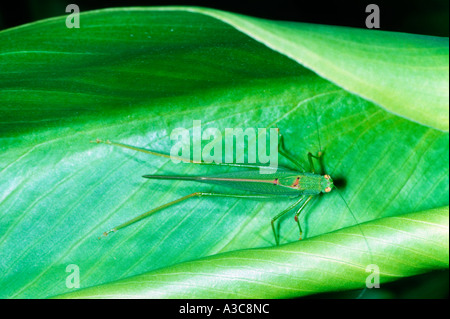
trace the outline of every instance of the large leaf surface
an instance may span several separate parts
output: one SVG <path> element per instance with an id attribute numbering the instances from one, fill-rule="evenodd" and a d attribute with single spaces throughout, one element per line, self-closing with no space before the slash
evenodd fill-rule
<path id="1" fill-rule="evenodd" d="M 228 192 L 233 190 L 191 183 L 146 181 L 140 177 L 145 174 L 203 174 L 230 170 L 173 163 L 169 160 L 89 142 L 99 137 L 168 153 L 173 144 L 168 135 L 177 127 L 191 128 L 194 120 L 201 120 L 204 129 L 280 127 L 292 155 L 304 160 L 308 151 L 324 150 L 323 166 L 342 186 L 341 193 L 360 222 L 448 205 L 448 133 L 448 111 L 442 97 L 449 92 L 442 89 L 448 82 L 448 39 L 360 31 L 331 27 L 270 22 L 208 10 L 214 17 L 190 11 L 203 9 L 156 9 L 136 8 L 92 12 L 81 15 L 81 29 L 66 29 L 64 17 L 47 20 L 0 32 L 0 146 L 0 297 L 48 297 L 71 291 L 66 286 L 67 264 L 79 265 L 82 288 L 90 287 L 145 273 L 187 261 L 231 251 L 272 246 L 274 242 L 269 220 L 290 203 L 286 200 L 264 201 L 233 199 L 193 199 L 120 231 L 100 241 L 97 237 L 104 231 L 148 210 L 195 191 L 210 190 Z M 316 198 L 303 222 L 308 238 L 331 232 L 356 223 L 341 197 L 334 192 Z M 374 67 L 367 70 L 367 61 L 357 60 L 358 50 L 350 46 L 344 56 L 335 53 L 344 49 L 338 39 L 348 39 L 349 32 L 361 32 L 365 37 L 351 36 L 353 42 L 370 51 L 372 60 L 393 61 L 392 70 Z M 444 267 L 442 251 L 449 250 L 439 241 L 440 248 L 413 272 L 406 262 L 410 256 L 404 252 L 397 256 L 403 263 L 397 276 L 405 276 Z M 379 100 L 374 99 L 367 86 L 350 81 L 333 67 L 335 63 L 352 66 L 348 73 L 367 72 L 372 76 L 365 80 L 383 92 Z M 299 229 L 289 215 L 279 223 L 283 243 L 297 241 Z M 287 45 L 281 39 L 294 39 L 297 45 L 309 40 L 308 48 L 328 64 L 315 63 L 297 46 Z M 405 43 L 413 57 L 404 68 L 415 73 L 414 81 L 407 72 L 396 72 L 403 67 L 398 43 Z M 368 249 L 362 232 L 357 241 L 364 253 L 350 257 L 354 263 L 366 263 Z M 434 81 L 420 97 L 428 103 L 413 104 L 417 97 L 410 92 L 423 92 L 418 83 L 429 79 L 431 69 Z M 364 284 L 359 275 L 346 277 L 357 284 L 349 285 L 344 278 L 340 289 L 359 287 Z M 315 247 L 308 239 L 288 247 L 299 252 Z M 250 265 L 240 264 L 226 268 L 231 277 Z M 309 293 L 335 290 L 319 281 Z M 250 296 L 268 296 L 273 286 L 264 284 L 258 294 L 250 292 Z M 175 298 L 179 289 L 175 280 L 166 287 Z M 337 39 L 334 43 L 307 34 L 319 34 Z M 140 284 L 126 286 L 129 291 L 142 292 Z M 438 51 L 447 61 L 434 57 L 431 51 Z M 325 270 L 333 272 L 334 264 L 324 263 Z M 252 256 L 256 251 L 244 250 L 238 254 Z M 396 84 L 377 81 L 395 77 Z M 392 253 L 398 249 L 395 243 L 386 247 Z M 289 296 L 301 295 L 302 286 Z M 281 292 L 270 297 L 285 297 L 287 293 Z M 375 236 L 381 240 L 384 234 L 381 230 Z M 108 285 L 101 293 L 108 297 Z M 156 296 L 148 291 L 139 295 Z M 331 45 L 335 54 L 327 55 Z M 424 106 L 429 117 L 422 116 Z M 439 221 L 445 230 L 445 218 Z"/>
<path id="2" fill-rule="evenodd" d="M 380 219 L 358 226 L 315 237 L 307 241 L 288 244 L 278 247 L 230 252 L 179 264 L 166 268 L 108 284 L 85 289 L 59 297 L 78 298 L 96 298 L 100 297 L 123 298 L 267 298 L 304 296 L 319 292 L 359 288 L 373 270 L 379 268 L 379 279 L 383 283 L 406 276 L 414 275 L 428 268 L 448 267 L 448 225 L 448 207 L 444 208 Z M 361 230 L 366 236 L 367 241 L 371 248 L 369 253 L 364 242 L 360 240 Z M 375 259 L 378 264 L 371 264 Z"/>

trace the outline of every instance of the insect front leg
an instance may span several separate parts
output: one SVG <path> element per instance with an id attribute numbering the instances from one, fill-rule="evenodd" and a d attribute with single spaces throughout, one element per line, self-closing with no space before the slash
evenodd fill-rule
<path id="1" fill-rule="evenodd" d="M 279 139 L 278 142 L 278 152 L 288 160 L 297 168 L 304 172 L 306 171 L 302 164 L 296 160 L 289 154 L 285 148 L 284 139 L 283 135 L 281 134 L 279 128 L 278 130 Z"/>
<path id="2" fill-rule="evenodd" d="M 310 172 L 311 172 L 315 174 L 315 170 L 312 158 L 316 158 L 319 162 L 323 154 L 323 152 L 319 151 L 318 156 L 313 155 L 311 152 L 308 152 L 308 159 L 310 167 Z"/>
<path id="3" fill-rule="evenodd" d="M 302 240 L 303 236 L 303 232 L 301 227 L 300 220 L 299 216 L 300 214 L 313 197 L 314 196 L 309 196 L 305 201 L 300 207 L 297 211 L 294 218 L 298 225 L 300 234 L 299 240 Z"/>
<path id="4" fill-rule="evenodd" d="M 275 229 L 275 224 L 274 226 L 275 221 L 288 212 L 298 205 L 305 197 L 303 196 L 301 196 L 299 200 L 298 200 L 293 204 L 278 214 L 274 217 L 273 217 L 271 221 L 271 225 L 277 246 L 279 245 L 279 237 Z"/>

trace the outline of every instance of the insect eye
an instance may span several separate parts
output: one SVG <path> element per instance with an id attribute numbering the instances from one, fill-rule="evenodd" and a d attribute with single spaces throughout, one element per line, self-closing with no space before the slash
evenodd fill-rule
<path id="1" fill-rule="evenodd" d="M 326 191 L 327 193 L 331 191 L 331 188 L 330 187 L 326 187 L 325 189 L 325 193 Z"/>

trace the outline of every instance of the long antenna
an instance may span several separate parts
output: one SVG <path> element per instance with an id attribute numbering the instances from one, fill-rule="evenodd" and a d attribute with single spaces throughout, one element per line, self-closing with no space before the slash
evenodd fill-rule
<path id="1" fill-rule="evenodd" d="M 315 116 L 316 124 L 316 129 L 318 138 L 319 148 L 319 156 L 321 155 L 322 151 L 321 141 L 320 136 L 319 129 L 318 118 L 317 113 L 315 107 L 313 107 L 313 111 Z"/>
<path id="2" fill-rule="evenodd" d="M 367 239 L 361 226 L 355 214 L 351 210 L 349 205 L 343 196 L 338 188 L 334 185 L 339 196 L 343 201 L 345 205 L 350 212 L 363 237 L 369 252 L 371 263 L 373 263 L 373 257 L 371 249 Z M 313 107 L 313 112 L 315 116 L 316 124 L 316 130 L 318 139 L 319 147 L 319 151 L 318 156 L 321 157 L 322 155 L 322 147 L 319 128 L 318 117 L 315 107 Z M 366 285 L 359 295 L 355 299 L 360 299 L 364 294 L 367 290 L 367 285 Z"/>
<path id="3" fill-rule="evenodd" d="M 373 256 L 372 251 L 368 242 L 367 238 L 364 233 L 363 229 L 360 224 L 355 214 L 351 210 L 349 205 L 341 193 L 339 189 L 335 186 L 335 187 L 340 198 L 342 199 L 354 220 L 360 231 L 363 236 L 365 242 L 369 252 L 371 262 L 373 265 Z M 367 289 L 367 284 L 366 286 L 358 296 L 357 299 L 359 299 L 363 296 Z"/>

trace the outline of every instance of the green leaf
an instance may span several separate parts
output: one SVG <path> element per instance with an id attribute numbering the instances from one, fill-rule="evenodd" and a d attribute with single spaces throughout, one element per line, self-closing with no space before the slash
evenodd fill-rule
<path id="1" fill-rule="evenodd" d="M 193 9 L 194 12 L 201 12 L 221 19 L 271 48 L 289 57 L 343 88 L 377 104 L 398 115 L 428 126 L 447 131 L 449 127 L 449 42 L 448 38 L 426 36 L 331 26 L 273 21 L 238 16 L 233 14 L 205 9 Z"/>
<path id="2" fill-rule="evenodd" d="M 335 274 L 346 270 L 333 263 L 298 256 L 309 252 L 316 256 L 331 249 L 322 239 L 332 242 L 335 234 L 344 248 L 356 244 L 362 253 L 355 257 L 347 250 L 333 252 L 336 259 L 363 266 L 368 263 L 368 251 L 372 251 L 371 263 L 379 264 L 381 273 L 408 276 L 438 268 L 448 268 L 448 242 L 448 234 L 443 211 L 423 212 L 413 218 L 433 224 L 416 222 L 410 230 L 424 236 L 405 236 L 394 242 L 406 219 L 384 218 L 448 205 L 448 111 L 443 97 L 448 96 L 448 71 L 448 39 L 313 25 L 268 21 L 200 8 L 123 8 L 82 13 L 80 29 L 66 29 L 64 17 L 49 19 L 0 32 L 0 258 L 0 298 L 44 298 L 74 291 L 66 286 L 68 264 L 79 266 L 81 288 L 96 287 L 104 298 L 119 292 L 111 282 L 146 274 L 169 274 L 179 266 L 186 270 L 193 261 L 209 256 L 214 260 L 226 252 L 241 257 L 221 268 L 231 279 L 252 266 L 251 258 L 260 250 L 278 262 L 264 264 L 264 283 L 245 292 L 239 282 L 225 284 L 221 297 L 239 290 L 239 295 L 282 297 L 361 287 L 363 271 L 342 273 L 344 280 L 330 285 L 320 276 L 312 283 L 299 282 L 294 290 L 274 289 L 273 282 L 282 288 L 287 277 L 276 276 L 281 264 L 304 263 L 297 273 L 316 266 Z M 270 219 L 290 204 L 288 200 L 265 201 L 221 198 L 193 199 L 162 211 L 99 241 L 101 233 L 153 208 L 196 191 L 216 191 L 234 193 L 232 189 L 185 182 L 143 180 L 143 174 L 211 174 L 231 169 L 201 167 L 191 164 L 175 164 L 166 159 L 110 146 L 88 143 L 98 137 L 167 153 L 174 144 L 169 136 L 176 127 L 192 129 L 194 120 L 201 120 L 202 128 L 261 128 L 280 127 L 290 154 L 304 161 L 307 153 L 324 149 L 323 168 L 340 184 L 340 190 L 315 198 L 302 222 L 307 238 L 298 244 L 298 227 L 290 215 L 278 223 L 282 243 L 296 242 L 275 249 Z M 172 277 L 164 287 L 162 275 L 157 290 L 140 282 L 126 281 L 128 295 L 153 296 L 164 290 L 169 297 L 199 296 L 206 291 L 197 287 L 216 283 L 200 278 L 187 288 L 184 276 Z M 343 198 L 359 222 L 376 219 L 384 227 L 372 233 L 370 226 L 333 232 L 356 223 Z M 420 261 L 410 266 L 410 246 L 426 251 L 431 237 L 436 246 Z M 392 228 L 399 230 L 391 237 L 393 245 L 380 246 Z M 298 252 L 286 263 L 284 249 Z M 377 257 L 381 247 L 386 255 L 397 257 L 386 259 Z M 357 233 L 361 236 L 344 236 L 346 231 Z M 398 47 L 407 47 L 408 57 Z"/>
<path id="3" fill-rule="evenodd" d="M 324 291 L 333 291 L 359 288 L 366 279 L 373 266 L 366 268 L 375 259 L 380 272 L 379 277 L 382 284 L 402 277 L 415 275 L 424 271 L 439 268 L 449 268 L 449 248 L 448 244 L 449 210 L 444 208 L 380 219 L 362 225 L 363 232 L 367 237 L 371 250 L 368 254 L 364 241 L 360 241 L 361 229 L 355 226 L 312 238 L 303 242 L 297 242 L 277 247 L 229 252 L 176 265 L 108 284 L 77 291 L 59 298 L 96 298 L 100 297 L 119 298 L 260 298 L 298 297 Z"/>

